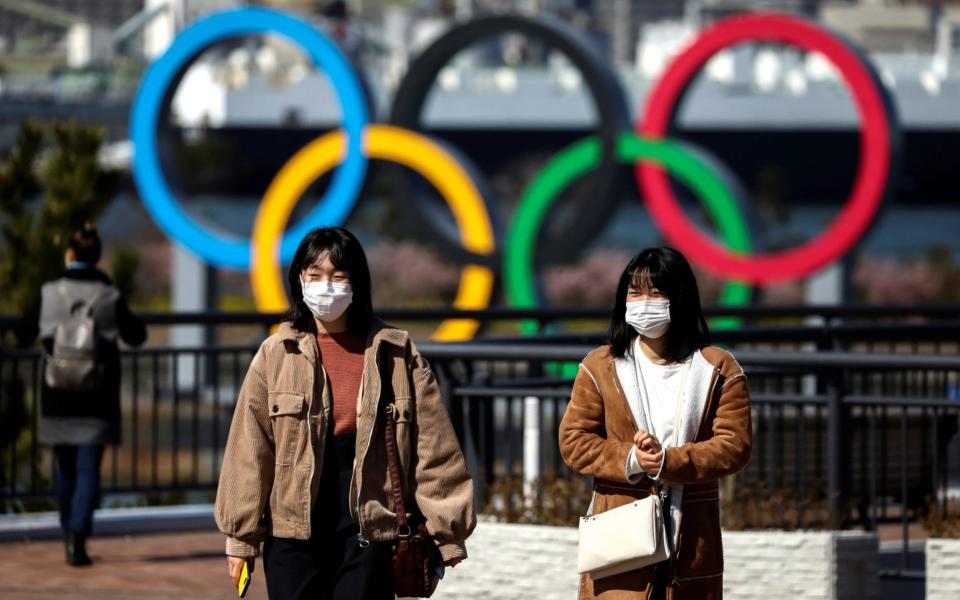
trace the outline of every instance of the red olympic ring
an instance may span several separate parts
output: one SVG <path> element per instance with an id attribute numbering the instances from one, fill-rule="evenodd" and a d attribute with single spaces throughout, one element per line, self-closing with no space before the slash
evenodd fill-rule
<path id="1" fill-rule="evenodd" d="M 886 194 L 893 154 L 893 127 L 890 123 L 895 117 L 866 61 L 844 42 L 816 25 L 795 17 L 765 13 L 755 13 L 722 19 L 702 33 L 664 69 L 662 77 L 650 93 L 642 121 L 636 127 L 641 136 L 665 138 L 677 107 L 694 75 L 719 51 L 739 43 L 755 41 L 785 44 L 824 54 L 838 70 L 853 98 L 860 117 L 860 159 L 853 188 L 840 213 L 820 235 L 794 248 L 773 253 L 749 255 L 728 250 L 706 235 L 689 221 L 674 194 L 664 169 L 645 162 L 636 164 L 636 176 L 651 215 L 667 240 L 688 255 L 690 259 L 716 275 L 757 284 L 769 284 L 802 277 L 823 268 L 849 251 L 866 231 Z"/>

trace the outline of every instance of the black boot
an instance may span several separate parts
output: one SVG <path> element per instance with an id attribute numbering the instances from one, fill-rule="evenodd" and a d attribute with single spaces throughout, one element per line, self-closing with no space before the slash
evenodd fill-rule
<path id="1" fill-rule="evenodd" d="M 91 565 L 92 562 L 85 549 L 86 536 L 73 532 L 67 532 L 65 539 L 66 555 L 66 560 L 68 564 L 75 567 Z"/>

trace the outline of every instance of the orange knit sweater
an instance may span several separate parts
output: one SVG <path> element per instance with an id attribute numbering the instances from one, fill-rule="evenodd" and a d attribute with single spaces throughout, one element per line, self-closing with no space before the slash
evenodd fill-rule
<path id="1" fill-rule="evenodd" d="M 334 425 L 334 435 L 356 433 L 356 405 L 359 393 L 364 363 L 365 337 L 350 332 L 331 334 L 319 333 L 317 337 L 322 363 L 328 379 L 332 395 L 332 402 Z"/>

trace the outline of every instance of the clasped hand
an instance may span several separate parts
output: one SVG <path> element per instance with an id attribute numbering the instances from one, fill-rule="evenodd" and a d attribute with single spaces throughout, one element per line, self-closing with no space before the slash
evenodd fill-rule
<path id="1" fill-rule="evenodd" d="M 638 431 L 634 438 L 636 457 L 642 469 L 649 476 L 654 477 L 658 475 L 661 468 L 663 457 L 663 450 L 658 440 L 650 433 L 643 431 Z"/>

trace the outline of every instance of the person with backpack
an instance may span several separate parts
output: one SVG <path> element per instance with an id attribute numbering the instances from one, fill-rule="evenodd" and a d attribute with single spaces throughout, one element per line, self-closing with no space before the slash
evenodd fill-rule
<path id="1" fill-rule="evenodd" d="M 86 541 L 92 530 L 93 513 L 99 502 L 101 461 L 105 445 L 118 445 L 121 440 L 120 383 L 120 358 L 117 340 L 122 339 L 127 345 L 138 346 L 146 340 L 146 330 L 142 321 L 132 314 L 127 304 L 108 276 L 96 267 L 102 253 L 102 244 L 96 229 L 89 223 L 70 236 L 65 253 L 66 270 L 61 277 L 43 285 L 40 303 L 25 319 L 27 326 L 19 332 L 20 342 L 34 340 L 39 332 L 45 352 L 38 442 L 52 446 L 56 465 L 56 495 L 64 537 L 67 563 L 74 566 L 86 566 L 92 562 L 86 551 Z"/>

